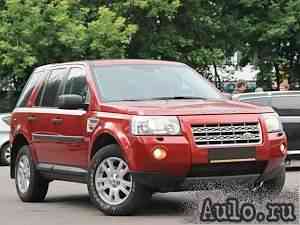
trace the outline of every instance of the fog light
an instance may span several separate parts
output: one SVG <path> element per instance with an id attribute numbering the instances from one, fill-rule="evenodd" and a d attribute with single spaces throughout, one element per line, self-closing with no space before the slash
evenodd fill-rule
<path id="1" fill-rule="evenodd" d="M 164 149 L 160 148 L 156 148 L 152 153 L 154 158 L 158 160 L 162 160 L 166 158 L 167 154 L 167 153 Z"/>
<path id="2" fill-rule="evenodd" d="M 287 149 L 286 150 L 286 145 L 285 144 L 281 144 L 280 147 L 280 151 L 284 154 L 285 154 Z"/>

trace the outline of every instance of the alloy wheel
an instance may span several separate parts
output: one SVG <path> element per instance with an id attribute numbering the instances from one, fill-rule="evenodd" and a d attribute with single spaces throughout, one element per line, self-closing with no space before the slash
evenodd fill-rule
<path id="1" fill-rule="evenodd" d="M 100 198 L 107 203 L 111 205 L 118 205 L 124 202 L 129 196 L 132 190 L 132 177 L 129 172 L 128 164 L 122 159 L 117 157 L 110 157 L 105 159 L 104 159 L 98 167 L 96 171 L 95 178 L 95 183 L 96 189 Z"/>
<path id="2" fill-rule="evenodd" d="M 28 158 L 26 155 L 22 155 L 20 159 L 19 160 L 17 168 L 17 184 L 20 192 L 22 193 L 26 193 L 28 190 L 30 183 L 30 173 L 31 175 L 30 168 L 30 163 Z"/>

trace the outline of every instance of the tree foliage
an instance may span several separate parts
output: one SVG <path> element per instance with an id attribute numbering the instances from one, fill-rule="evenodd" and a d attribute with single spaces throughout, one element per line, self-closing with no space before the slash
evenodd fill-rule
<path id="1" fill-rule="evenodd" d="M 226 64 L 226 57 L 232 56 L 234 52 L 239 51 L 243 56 L 239 64 L 244 65 L 250 63 L 257 65 L 261 71 L 259 79 L 270 84 L 274 70 L 278 81 L 285 75 L 289 75 L 290 80 L 300 79 L 300 0 L 0 0 L 0 76 L 12 78 L 17 85 L 27 78 L 33 67 L 44 64 L 74 60 L 112 58 L 143 58 L 175 60 L 189 64 L 205 75 L 209 72 L 209 66 L 214 65 L 216 78 L 219 66 Z"/>
<path id="2" fill-rule="evenodd" d="M 259 67 L 264 76 L 262 76 L 265 80 L 269 80 L 266 76 L 272 75 L 271 71 L 275 69 L 278 84 L 284 76 L 289 75 L 290 80 L 299 79 L 300 70 L 299 66 L 300 60 L 300 26 L 300 0 L 265 0 L 261 1 L 255 0 L 242 0 L 240 3 L 240 9 L 239 16 L 241 20 L 245 21 L 245 25 L 240 29 L 246 34 L 243 36 L 244 44 L 244 54 L 246 61 L 254 57 L 254 61 Z"/>
<path id="3" fill-rule="evenodd" d="M 137 29 L 135 25 L 127 23 L 126 19 L 118 15 L 105 6 L 98 7 L 97 12 L 92 19 L 87 19 L 91 9 L 81 4 L 80 0 L 7 0 L 0 10 L 0 72 L 1 76 L 10 76 L 18 84 L 22 84 L 27 77 L 34 66 L 58 62 L 91 58 L 121 58 L 126 56 L 126 49 L 133 35 Z"/>

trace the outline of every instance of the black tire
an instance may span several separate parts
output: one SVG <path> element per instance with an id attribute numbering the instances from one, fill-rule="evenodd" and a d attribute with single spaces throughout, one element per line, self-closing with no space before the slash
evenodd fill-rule
<path id="1" fill-rule="evenodd" d="M 126 200 L 118 205 L 113 204 L 109 204 L 104 200 L 100 196 L 96 188 L 95 179 L 95 175 L 98 168 L 103 161 L 111 157 L 116 157 L 122 159 L 126 164 L 126 162 L 122 156 L 119 146 L 115 144 L 111 144 L 100 149 L 95 155 L 92 160 L 89 170 L 88 183 L 88 189 L 91 200 L 95 206 L 107 215 L 116 216 L 120 216 L 131 215 L 136 212 L 136 210 L 140 208 L 150 200 L 151 194 L 145 187 L 136 182 L 133 177 L 131 177 L 132 181 L 132 187 L 131 191 Z"/>
<path id="2" fill-rule="evenodd" d="M 39 202 L 44 201 L 45 198 L 48 191 L 49 182 L 39 175 L 38 171 L 36 171 L 35 166 L 33 162 L 29 147 L 27 146 L 23 146 L 19 151 L 16 158 L 15 175 L 15 181 L 18 195 L 23 202 Z M 29 178 L 29 185 L 26 191 L 25 192 L 20 190 L 18 183 L 20 178 L 19 179 L 18 171 L 20 160 L 20 159 L 24 157 L 27 158 L 29 162 L 30 173 Z"/>
<path id="3" fill-rule="evenodd" d="M 258 192 L 260 195 L 260 197 L 270 198 L 274 198 L 279 196 L 279 195 L 283 189 L 285 182 L 286 173 L 285 172 L 285 168 L 282 168 L 275 177 L 269 180 L 264 181 L 262 185 L 258 190 Z"/>
<path id="4" fill-rule="evenodd" d="M 10 148 L 10 144 L 9 143 L 5 143 L 7 144 L 4 144 L 0 150 L 0 165 L 2 166 L 6 166 L 10 165 L 10 161 L 7 159 L 6 154 L 7 150 Z"/>

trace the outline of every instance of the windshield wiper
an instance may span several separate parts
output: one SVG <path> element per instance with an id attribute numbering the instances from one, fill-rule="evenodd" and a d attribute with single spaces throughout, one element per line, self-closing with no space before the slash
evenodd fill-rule
<path id="1" fill-rule="evenodd" d="M 127 101 L 131 102 L 140 101 L 144 101 L 144 99 L 122 99 L 118 100 L 112 100 L 107 102 L 118 102 Z"/>
<path id="2" fill-rule="evenodd" d="M 169 97 L 156 97 L 152 98 L 138 99 L 123 99 L 111 101 L 108 102 L 116 102 L 127 101 L 132 102 L 139 101 L 143 101 L 160 100 L 179 100 L 184 99 L 182 100 L 187 99 L 187 100 L 190 99 L 195 99 L 206 100 L 208 99 L 203 97 L 189 96 L 173 96 Z"/>
<path id="3" fill-rule="evenodd" d="M 194 96 L 174 96 L 170 97 L 157 97 L 149 99 L 146 100 L 179 100 L 184 99 L 182 100 L 188 99 L 186 100 L 190 99 L 194 99 L 207 100 L 207 98 Z"/>

